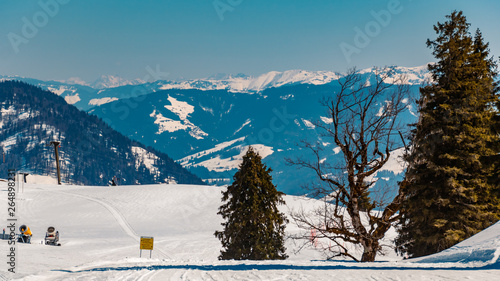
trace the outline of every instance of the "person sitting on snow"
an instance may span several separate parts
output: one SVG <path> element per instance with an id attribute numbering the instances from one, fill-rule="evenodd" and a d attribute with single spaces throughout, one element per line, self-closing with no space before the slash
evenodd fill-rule
<path id="1" fill-rule="evenodd" d="M 31 237 L 32 237 L 32 233 L 30 229 L 30 228 L 25 225 L 22 225 L 19 229 L 21 233 L 21 238 L 20 236 L 21 241 L 20 242 L 26 243 L 30 243 Z"/>

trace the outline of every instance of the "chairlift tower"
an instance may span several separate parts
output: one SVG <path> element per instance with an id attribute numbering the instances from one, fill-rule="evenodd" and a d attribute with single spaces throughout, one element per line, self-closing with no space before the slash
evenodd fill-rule
<path id="1" fill-rule="evenodd" d="M 51 141 L 50 144 L 54 146 L 54 149 L 56 161 L 57 174 L 58 180 L 58 185 L 62 185 L 61 184 L 60 167 L 59 162 L 58 148 L 60 144 L 60 142 L 58 141 Z"/>

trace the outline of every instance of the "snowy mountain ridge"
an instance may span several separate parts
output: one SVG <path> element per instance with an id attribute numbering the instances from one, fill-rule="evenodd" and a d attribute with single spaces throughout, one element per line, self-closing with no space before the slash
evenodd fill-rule
<path id="1" fill-rule="evenodd" d="M 196 79 L 181 81 L 158 81 L 161 90 L 172 89 L 190 89 L 213 90 L 227 90 L 231 92 L 259 92 L 271 87 L 278 87 L 289 84 L 308 84 L 319 85 L 329 83 L 343 76 L 339 73 L 328 71 L 316 71 L 294 70 L 283 71 L 285 72 L 272 71 L 255 77 L 242 75 L 219 77 L 212 77 L 201 79 Z"/>
<path id="2" fill-rule="evenodd" d="M 339 79 L 346 75 L 338 72 L 325 71 L 287 70 L 282 72 L 276 71 L 271 71 L 255 77 L 251 76 L 239 75 L 234 76 L 228 75 L 218 75 L 214 77 L 181 81 L 157 81 L 160 90 L 173 89 L 189 89 L 212 90 L 227 90 L 231 92 L 247 92 L 245 93 L 259 92 L 272 87 L 279 87 L 292 84 L 302 84 L 323 85 Z M 430 80 L 431 77 L 426 65 L 414 67 L 394 67 L 394 72 L 395 78 L 402 75 L 407 78 L 406 83 L 412 85 L 421 84 Z M 372 73 L 376 73 L 377 69 L 375 67 L 360 70 L 357 72 L 361 74 Z"/>
<path id="3" fill-rule="evenodd" d="M 82 86 L 89 87 L 95 90 L 101 90 L 114 88 L 124 86 L 138 86 L 146 84 L 150 84 L 154 90 L 181 89 L 216 90 L 227 90 L 231 92 L 243 92 L 247 93 L 260 92 L 268 88 L 294 84 L 302 84 L 323 85 L 339 79 L 346 75 L 344 73 L 329 71 L 311 71 L 295 69 L 296 70 L 276 71 L 272 71 L 256 76 L 248 76 L 240 73 L 235 75 L 219 74 L 213 75 L 206 78 L 174 80 L 158 80 L 151 82 L 147 82 L 141 79 L 136 79 L 130 80 L 114 75 L 102 75 L 92 83 L 88 83 L 77 77 L 71 77 L 66 80 L 54 81 L 46 81 L 14 75 L 0 75 L 0 81 L 7 80 L 34 80 L 38 81 L 37 85 L 47 90 L 52 82 L 62 84 L 59 88 L 55 88 L 51 91 L 64 93 L 65 89 L 71 88 L 71 86 Z M 430 75 L 426 65 L 414 67 L 394 67 L 395 75 L 406 75 L 408 84 L 414 85 L 429 81 Z M 375 73 L 376 67 L 369 68 L 358 70 L 359 74 Z M 101 94 L 102 90 L 96 94 Z"/>
<path id="4" fill-rule="evenodd" d="M 87 82 L 82 79 L 78 77 L 72 77 L 65 80 L 60 80 L 56 81 L 59 82 L 71 85 L 76 85 L 87 86 L 96 89 L 101 89 L 112 88 L 129 85 L 135 85 L 147 83 L 141 79 L 136 79 L 130 80 L 120 77 L 116 75 L 102 75 L 91 83 Z M 26 78 L 25 76 L 21 78 Z"/>
<path id="5" fill-rule="evenodd" d="M 111 75 L 103 75 L 91 84 L 77 77 L 73 77 L 63 81 L 47 81 L 14 75 L 0 75 L 0 81 L 11 80 L 19 80 L 40 87 L 45 90 L 51 91 L 64 98 L 66 102 L 84 110 L 88 110 L 94 107 L 103 105 L 120 99 L 129 98 L 163 90 L 199 90 L 203 91 L 218 90 L 223 90 L 233 93 L 244 93 L 248 94 L 261 93 L 267 89 L 284 87 L 295 85 L 309 85 L 316 86 L 330 84 L 345 76 L 345 73 L 326 71 L 287 70 L 282 72 L 272 71 L 256 76 L 248 76 L 240 73 L 235 75 L 219 74 L 199 79 L 173 80 L 159 80 L 152 82 L 147 82 L 140 79 L 130 80 Z M 416 67 L 394 67 L 396 77 L 403 75 L 407 78 L 406 85 L 418 85 L 430 81 L 431 77 L 426 65 Z M 379 70 L 374 67 L 357 71 L 368 78 L 373 77 Z M 388 82 L 395 81 L 387 78 Z"/>
<path id="6" fill-rule="evenodd" d="M 128 80 L 118 76 L 110 75 L 101 75 L 99 78 L 89 85 L 91 87 L 95 89 L 102 89 L 120 87 L 118 86 L 135 85 L 144 84 L 145 82 L 146 81 L 140 79 Z"/>

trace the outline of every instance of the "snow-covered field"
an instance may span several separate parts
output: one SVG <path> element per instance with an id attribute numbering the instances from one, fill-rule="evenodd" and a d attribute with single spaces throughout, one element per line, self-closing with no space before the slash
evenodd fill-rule
<path id="1" fill-rule="evenodd" d="M 21 224 L 27 224 L 33 232 L 32 244 L 16 244 L 16 274 L 7 272 L 8 267 L 6 254 L 10 252 L 6 241 L 1 241 L 0 279 L 45 280 L 413 280 L 500 280 L 500 223 L 442 253 L 414 260 L 401 260 L 391 250 L 376 263 L 356 263 L 348 260 L 325 261 L 324 256 L 310 247 L 298 253 L 294 253 L 300 245 L 291 239 L 287 240 L 287 251 L 290 258 L 284 261 L 219 261 L 220 242 L 213 236 L 215 230 L 220 229 L 221 218 L 216 214 L 219 207 L 222 187 L 179 185 L 160 185 L 104 187 L 61 186 L 46 184 L 26 184 L 23 192 L 18 193 L 16 200 L 17 230 Z M 286 196 L 287 205 L 281 209 L 288 213 L 289 209 L 310 208 L 319 202 L 298 197 Z M 60 232 L 62 247 L 41 245 L 48 226 L 53 226 Z M 7 182 L 0 182 L 0 219 L 5 228 L 7 224 Z M 153 236 L 155 240 L 151 260 L 147 250 L 139 257 L 139 236 Z M 295 234 L 298 230 L 291 221 L 286 232 Z M 388 238 L 395 235 L 393 230 Z"/>

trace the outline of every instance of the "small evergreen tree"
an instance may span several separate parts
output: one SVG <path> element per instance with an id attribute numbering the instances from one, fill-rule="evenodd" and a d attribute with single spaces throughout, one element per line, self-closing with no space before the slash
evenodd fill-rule
<path id="1" fill-rule="evenodd" d="M 370 198 L 370 193 L 371 193 L 367 187 L 362 193 L 359 198 L 358 201 L 359 201 L 358 204 L 360 211 L 367 212 L 368 212 L 376 207 L 376 205 L 374 201 Z"/>
<path id="2" fill-rule="evenodd" d="M 224 231 L 215 231 L 215 235 L 221 242 L 223 247 L 219 259 L 225 260 L 230 259 L 240 260 L 249 259 L 253 260 L 286 259 L 284 243 L 284 231 L 287 220 L 282 212 L 280 213 L 277 206 L 284 203 L 281 192 L 278 192 L 272 182 L 271 169 L 267 167 L 261 162 L 262 158 L 250 147 L 244 157 L 240 169 L 234 176 L 234 181 L 223 193 L 222 201 L 226 202 L 219 208 L 219 214 L 227 221 L 223 223 Z"/>
<path id="3" fill-rule="evenodd" d="M 454 12 L 447 17 L 448 21 L 437 24 L 434 29 L 438 35 L 435 41 L 427 40 L 427 46 L 431 48 L 438 62 L 428 66 L 435 83 L 421 89 L 421 97 L 419 101 L 420 118 L 413 133 L 412 150 L 406 158 L 409 164 L 404 183 L 405 197 L 401 210 L 401 228 L 396 243 L 399 251 L 414 257 L 435 253 L 448 248 L 482 230 L 497 221 L 499 217 L 498 204 L 498 197 L 494 195 L 492 181 L 495 171 L 492 161 L 484 161 L 499 153 L 495 146 L 499 141 L 498 135 L 491 129 L 496 114 L 493 105 L 498 98 L 495 80 L 496 73 L 496 63 L 489 57 L 488 44 L 483 42 L 482 34 L 477 30 L 474 38 L 468 33 L 469 24 L 462 12 Z"/>

